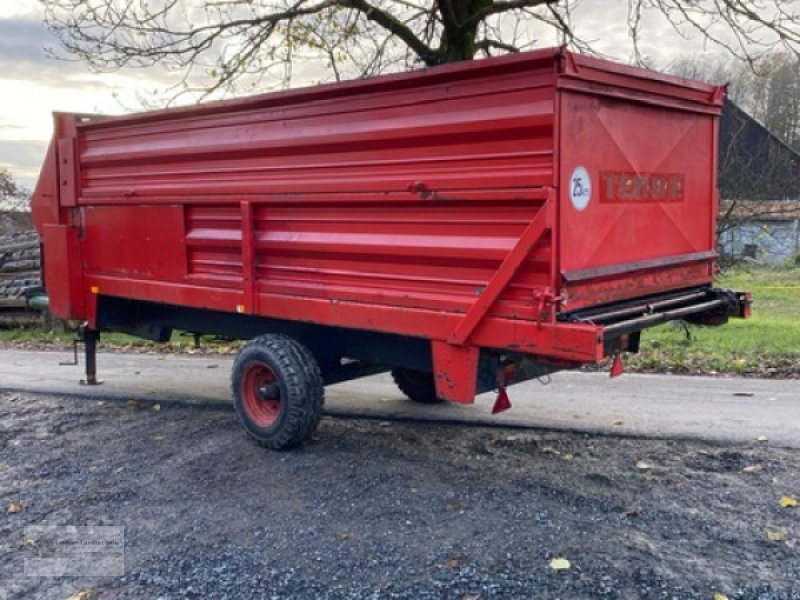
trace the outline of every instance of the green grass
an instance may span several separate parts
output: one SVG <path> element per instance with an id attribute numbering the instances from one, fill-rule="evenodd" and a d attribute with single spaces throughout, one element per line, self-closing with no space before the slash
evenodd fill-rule
<path id="1" fill-rule="evenodd" d="M 70 346 L 76 333 L 58 328 L 50 330 L 40 326 L 28 326 L 5 329 L 0 329 L 0 342 L 24 347 L 28 345 L 35 346 Z M 100 347 L 112 347 L 117 349 L 144 350 L 157 348 L 165 352 L 191 352 L 195 349 L 194 338 L 190 335 L 184 335 L 179 331 L 174 331 L 169 342 L 165 344 L 161 344 L 126 334 L 113 332 L 102 332 L 101 337 Z M 214 352 L 229 353 L 241 344 L 237 342 L 222 341 L 204 336 L 201 342 L 201 347 Z"/>
<path id="2" fill-rule="evenodd" d="M 800 375 L 800 268 L 771 269 L 763 268 L 756 269 L 739 269 L 728 272 L 719 277 L 717 285 L 721 287 L 751 291 L 753 295 L 753 316 L 748 320 L 732 319 L 722 327 L 689 327 L 692 339 L 688 340 L 684 330 L 671 324 L 643 332 L 641 353 L 630 358 L 629 365 L 640 371 L 711 372 L 776 376 Z"/>

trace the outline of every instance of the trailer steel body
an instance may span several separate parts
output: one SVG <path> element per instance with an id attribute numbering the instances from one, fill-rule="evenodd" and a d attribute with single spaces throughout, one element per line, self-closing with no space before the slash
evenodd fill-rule
<path id="1" fill-rule="evenodd" d="M 173 328 L 259 339 L 236 366 L 233 391 L 249 432 L 268 446 L 293 445 L 311 430 L 322 396 L 301 418 L 309 421 L 287 442 L 269 442 L 259 431 L 276 430 L 293 399 L 284 366 L 314 363 L 303 385 L 312 387 L 393 368 L 400 387 L 418 399 L 470 402 L 478 392 L 637 349 L 641 329 L 676 317 L 714 324 L 749 312 L 747 295 L 714 289 L 717 131 L 724 89 L 576 55 L 559 48 L 196 106 L 114 117 L 56 114 L 54 135 L 33 200 L 34 217 L 44 245 L 45 281 L 54 315 L 86 321 L 92 347 L 98 330 L 116 329 L 163 341 Z M 282 351 L 287 365 L 270 363 Z"/>

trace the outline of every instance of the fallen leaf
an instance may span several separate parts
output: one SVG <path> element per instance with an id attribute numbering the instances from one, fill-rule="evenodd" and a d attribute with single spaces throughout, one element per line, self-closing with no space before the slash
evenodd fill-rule
<path id="1" fill-rule="evenodd" d="M 65 600 L 90 600 L 92 594 L 90 590 L 82 590 L 75 593 L 66 598 Z"/>
<path id="2" fill-rule="evenodd" d="M 755 394 L 752 392 L 735 392 L 731 395 L 738 397 L 753 397 Z"/>
<path id="3" fill-rule="evenodd" d="M 564 558 L 555 558 L 551 560 L 549 565 L 551 569 L 556 570 L 567 570 L 571 568 L 571 564 L 570 561 Z"/>
<path id="4" fill-rule="evenodd" d="M 352 539 L 353 535 L 351 531 L 348 530 L 341 533 L 340 532 L 339 539 L 342 540 L 348 540 Z"/>
<path id="5" fill-rule="evenodd" d="M 207 367 L 209 369 L 213 369 L 218 368 L 219 365 L 217 364 L 208 364 Z"/>
<path id="6" fill-rule="evenodd" d="M 570 461 L 574 459 L 574 455 L 571 453 L 567 453 L 562 456 L 562 457 L 565 461 L 566 460 Z"/>
<path id="7" fill-rule="evenodd" d="M 131 399 L 127 401 L 127 405 L 134 408 L 138 408 L 141 404 L 141 400 L 135 399 Z"/>
<path id="8" fill-rule="evenodd" d="M 620 426 L 624 424 L 624 421 L 621 419 L 617 419 L 619 420 L 615 420 L 613 423 L 614 426 Z"/>
<path id="9" fill-rule="evenodd" d="M 760 435 L 756 437 L 755 440 L 760 442 L 764 442 L 768 441 L 768 437 L 764 435 Z"/>
<path id="10" fill-rule="evenodd" d="M 729 600 L 728 596 L 724 594 L 717 592 L 716 591 L 713 595 L 713 600 Z"/>
<path id="11" fill-rule="evenodd" d="M 480 594 L 478 593 L 465 593 L 461 598 L 461 600 L 479 600 L 480 598 Z"/>
<path id="12" fill-rule="evenodd" d="M 785 533 L 779 530 L 768 528 L 766 531 L 766 536 L 770 541 L 781 542 L 786 541 L 787 537 Z"/>
<path id="13" fill-rule="evenodd" d="M 37 546 L 38 545 L 36 540 L 32 539 L 28 539 L 24 540 L 23 545 L 28 548 L 33 548 Z"/>
<path id="14" fill-rule="evenodd" d="M 647 470 L 655 468 L 653 466 L 653 465 L 645 461 L 641 460 L 636 463 L 636 468 L 643 470 Z"/>
<path id="15" fill-rule="evenodd" d="M 1 473 L 7 469 L 8 464 L 0 460 L 0 473 Z"/>
<path id="16" fill-rule="evenodd" d="M 447 501 L 445 505 L 445 510 L 450 511 L 458 510 L 462 507 L 461 506 L 458 502 L 454 501 Z"/>
<path id="17" fill-rule="evenodd" d="M 798 506 L 798 502 L 794 497 L 784 495 L 780 498 L 778 502 L 781 507 L 786 508 L 794 508 Z"/>
<path id="18" fill-rule="evenodd" d="M 25 505 L 20 502 L 12 502 L 7 505 L 7 513 L 12 514 L 21 512 L 25 510 Z"/>
<path id="19" fill-rule="evenodd" d="M 446 568 L 453 569 L 458 568 L 460 565 L 460 559 L 456 558 L 451 558 L 449 559 L 448 559 L 443 563 Z"/>
<path id="20" fill-rule="evenodd" d="M 640 509 L 637 507 L 627 507 L 624 509 L 624 513 L 626 516 L 633 517 L 639 517 L 641 513 Z"/>
<path id="21" fill-rule="evenodd" d="M 750 465 L 743 468 L 741 472 L 748 474 L 756 474 L 760 473 L 763 469 L 764 468 L 760 465 Z"/>
<path id="22" fill-rule="evenodd" d="M 161 408 L 160 404 L 156 403 L 151 407 L 152 410 L 157 412 L 161 410 Z"/>

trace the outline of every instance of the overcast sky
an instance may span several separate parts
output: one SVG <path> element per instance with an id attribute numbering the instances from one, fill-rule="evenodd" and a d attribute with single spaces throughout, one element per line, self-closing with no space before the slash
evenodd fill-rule
<path id="1" fill-rule="evenodd" d="M 42 23 L 42 10 L 38 0 L 0 0 L 0 167 L 6 167 L 24 184 L 30 187 L 34 184 L 51 132 L 53 111 L 116 114 L 141 106 L 140 96 L 165 87 L 164 74 L 155 70 L 134 70 L 105 74 L 90 73 L 82 63 L 60 61 L 49 58 L 44 49 L 57 47 L 57 42 Z M 575 17 L 577 30 L 586 38 L 596 40 L 594 45 L 597 50 L 623 61 L 630 61 L 631 49 L 626 30 L 626 0 L 592 0 L 583 3 Z M 646 42 L 642 44 L 644 54 L 656 64 L 666 65 L 680 54 L 707 52 L 700 40 L 686 41 L 675 34 L 666 23 L 653 19 L 647 28 Z M 542 45 L 553 45 L 557 40 L 543 40 Z M 296 83 L 303 83 L 302 78 L 296 78 Z"/>

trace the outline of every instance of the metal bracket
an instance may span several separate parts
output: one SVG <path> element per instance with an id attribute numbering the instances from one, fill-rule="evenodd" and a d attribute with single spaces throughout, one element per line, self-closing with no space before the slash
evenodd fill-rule
<path id="1" fill-rule="evenodd" d="M 78 346 L 81 341 L 83 341 L 78 338 L 74 338 L 72 342 L 73 342 L 73 357 L 72 361 L 64 361 L 58 362 L 59 366 L 76 366 L 79 364 L 78 355 Z"/>
<path id="2" fill-rule="evenodd" d="M 532 250 L 539 244 L 549 230 L 547 203 L 544 204 L 528 225 L 516 243 L 512 248 L 477 299 L 448 339 L 449 344 L 463 345 L 510 282 Z"/>
<path id="3" fill-rule="evenodd" d="M 543 291 L 535 291 L 533 298 L 538 301 L 535 319 L 540 325 L 550 317 L 552 321 L 553 313 L 550 309 L 550 307 L 555 307 L 564 300 L 564 296 L 554 294 L 552 290 L 548 288 Z"/>

